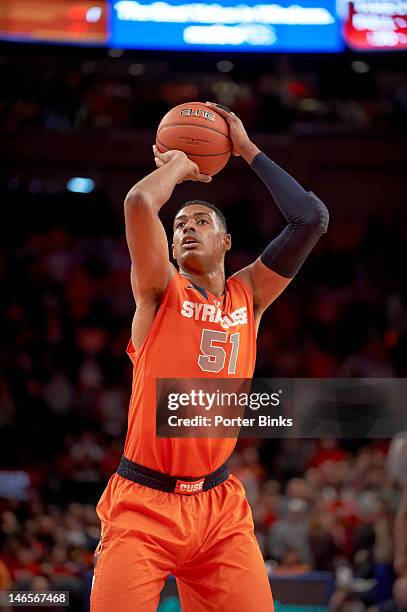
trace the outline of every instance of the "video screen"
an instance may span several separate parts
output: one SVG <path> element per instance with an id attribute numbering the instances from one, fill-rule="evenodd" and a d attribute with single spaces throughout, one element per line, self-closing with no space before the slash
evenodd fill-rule
<path id="1" fill-rule="evenodd" d="M 0 4 L 0 35 L 2 39 L 30 41 L 107 44 L 107 3 L 103 1 L 81 0 L 39 0 L 3 0 Z"/>
<path id="2" fill-rule="evenodd" d="M 247 0 L 243 2 L 236 0 L 224 0 L 204 3 L 197 0 L 168 0 L 164 2 L 119 0 L 112 3 L 112 24 L 111 41 L 114 46 L 129 48 L 214 51 L 219 50 L 242 51 L 301 51 L 306 52 L 321 51 L 328 52 L 341 50 L 343 46 L 334 0 L 303 0 L 294 3 L 290 0 L 268 3 L 261 0 Z"/>

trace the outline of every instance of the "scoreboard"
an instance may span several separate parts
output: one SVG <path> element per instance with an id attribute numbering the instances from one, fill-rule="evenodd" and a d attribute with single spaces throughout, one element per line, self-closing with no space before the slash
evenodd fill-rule
<path id="1" fill-rule="evenodd" d="M 91 43 L 103 45 L 108 43 L 107 24 L 107 3 L 103 2 L 67 0 L 0 0 L 0 37 L 4 39 L 30 41 L 78 43 Z"/>
<path id="2" fill-rule="evenodd" d="M 343 33 L 345 41 L 350 48 L 357 50 L 381 50 L 407 49 L 407 1 L 391 0 L 380 1 L 372 0 L 357 0 L 344 3 L 343 12 Z"/>

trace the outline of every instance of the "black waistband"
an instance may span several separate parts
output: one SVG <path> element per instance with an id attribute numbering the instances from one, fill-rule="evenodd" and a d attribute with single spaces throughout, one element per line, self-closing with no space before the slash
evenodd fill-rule
<path id="1" fill-rule="evenodd" d="M 151 469 L 133 462 L 122 455 L 122 457 L 117 472 L 121 476 L 136 483 L 165 492 L 175 492 L 183 494 L 197 493 L 208 490 L 224 482 L 229 477 L 228 465 L 225 463 L 212 473 L 196 478 L 177 476 L 171 476 Z M 203 479 L 203 485 L 200 484 Z"/>

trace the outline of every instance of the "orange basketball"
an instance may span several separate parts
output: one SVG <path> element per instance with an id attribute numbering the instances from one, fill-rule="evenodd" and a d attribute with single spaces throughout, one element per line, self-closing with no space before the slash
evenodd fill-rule
<path id="1" fill-rule="evenodd" d="M 200 102 L 187 102 L 172 108 L 163 118 L 158 127 L 156 138 L 156 145 L 161 153 L 170 150 L 181 150 L 193 161 L 199 166 L 201 173 L 213 176 L 221 170 L 229 160 L 232 148 L 228 124 L 217 112 Z"/>

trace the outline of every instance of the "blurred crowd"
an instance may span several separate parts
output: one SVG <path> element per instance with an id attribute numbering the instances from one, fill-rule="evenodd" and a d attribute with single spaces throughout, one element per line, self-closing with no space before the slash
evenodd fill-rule
<path id="1" fill-rule="evenodd" d="M 93 568 L 93 555 L 100 536 L 99 521 L 95 513 L 94 506 L 87 504 L 71 503 L 64 508 L 44 502 L 39 491 L 32 487 L 25 501 L 13 499 L 0 499 L 0 590 L 70 591 L 70 606 L 77 611 L 84 607 L 86 593 L 84 587 L 86 577 Z"/>
<path id="2" fill-rule="evenodd" d="M 272 478 L 260 459 L 267 449 L 245 444 L 233 457 L 233 469 L 244 484 L 252 509 L 256 527 L 256 533 L 271 576 L 298 576 L 313 570 L 333 572 L 336 577 L 336 589 L 332 598 L 332 609 L 356 612 L 391 599 L 394 579 L 393 566 L 394 517 L 399 501 L 399 491 L 386 474 L 387 441 L 382 440 L 341 442 L 331 437 L 319 441 L 287 440 L 272 451 L 274 456 Z"/>
<path id="3" fill-rule="evenodd" d="M 171 107 L 187 100 L 214 100 L 233 108 L 249 130 L 262 133 L 359 131 L 392 130 L 397 134 L 407 128 L 407 80 L 404 66 L 395 67 L 394 61 L 378 63 L 373 56 L 364 62 L 341 55 L 309 60 L 293 56 L 270 56 L 245 62 L 238 58 L 231 60 L 196 61 L 178 60 L 176 70 L 169 60 L 136 58 L 113 49 L 97 61 L 86 59 L 84 55 L 62 59 L 61 54 L 38 57 L 39 51 L 34 51 L 32 57 L 11 52 L 0 57 L 0 76 L 3 85 L 0 97 L 0 124 L 9 133 L 35 126 L 57 131 L 88 129 L 135 129 L 156 125 L 157 117 L 163 116 Z"/>

